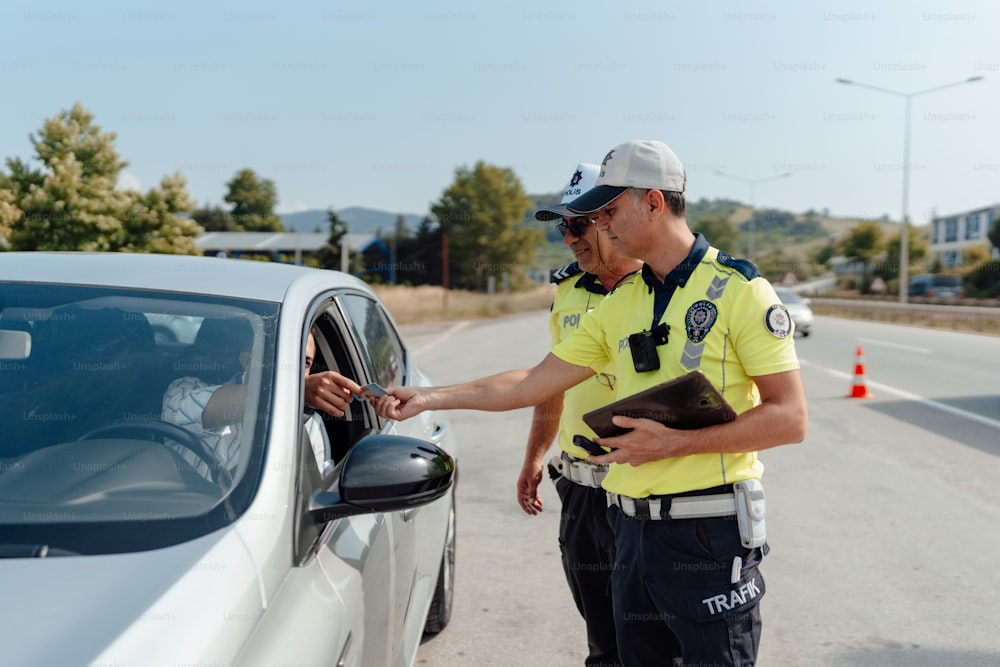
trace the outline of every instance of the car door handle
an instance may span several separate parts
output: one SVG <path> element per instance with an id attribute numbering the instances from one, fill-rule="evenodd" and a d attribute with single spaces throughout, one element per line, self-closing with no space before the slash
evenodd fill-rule
<path id="1" fill-rule="evenodd" d="M 447 429 L 446 425 L 440 423 L 436 423 L 434 430 L 431 434 L 429 438 L 430 442 L 434 444 L 439 444 L 444 437 L 446 433 Z"/>
<path id="2" fill-rule="evenodd" d="M 419 508 L 409 508 L 411 509 L 400 510 L 400 516 L 403 522 L 407 522 L 411 521 L 414 517 Z"/>

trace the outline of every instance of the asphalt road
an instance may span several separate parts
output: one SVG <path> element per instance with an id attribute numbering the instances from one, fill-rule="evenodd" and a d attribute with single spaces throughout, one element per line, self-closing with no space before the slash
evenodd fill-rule
<path id="1" fill-rule="evenodd" d="M 819 317 L 812 336 L 796 339 L 810 406 L 810 429 L 805 443 L 764 451 L 770 552 L 761 569 L 768 585 L 762 604 L 764 630 L 759 665 L 842 666 L 1000 665 L 1000 640 L 996 635 L 1000 570 L 1000 490 L 996 482 L 1000 448 L 1000 338 Z M 563 579 L 557 546 L 558 500 L 550 483 L 542 489 L 547 511 L 532 519 L 517 509 L 514 490 L 532 412 L 523 410 L 506 413 L 455 411 L 451 418 L 461 447 L 455 608 L 451 625 L 421 646 L 416 664 L 436 667 L 534 665 L 558 667 L 582 664 L 586 649 L 583 628 Z M 404 336 L 423 367 L 442 385 L 536 363 L 547 351 L 545 312 L 487 321 L 404 327 Z M 855 350 L 861 344 L 868 399 L 846 398 L 854 381 Z"/>

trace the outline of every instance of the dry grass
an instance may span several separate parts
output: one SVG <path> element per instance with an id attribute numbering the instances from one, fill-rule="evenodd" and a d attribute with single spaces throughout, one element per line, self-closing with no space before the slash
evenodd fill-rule
<path id="1" fill-rule="evenodd" d="M 446 308 L 443 288 L 434 286 L 411 287 L 374 285 L 373 289 L 382 298 L 398 325 L 406 324 L 473 319 L 482 319 L 515 313 L 549 308 L 554 294 L 554 286 L 548 285 L 530 291 L 490 294 L 454 290 L 449 291 Z M 945 309 L 924 312 L 917 309 L 892 309 L 879 302 L 851 299 L 828 299 L 812 297 L 813 310 L 818 314 L 851 319 L 859 319 L 974 332 L 991 335 L 1000 335 L 1000 319 L 995 316 L 995 309 L 974 310 L 961 312 Z"/>
<path id="2" fill-rule="evenodd" d="M 844 299 L 811 297 L 811 304 L 813 312 L 818 315 L 826 315 L 839 318 L 892 323 L 912 326 L 978 333 L 988 335 L 1000 335 L 1000 318 L 996 307 L 971 307 L 947 306 L 935 308 L 915 307 L 898 307 L 896 301 L 849 298 Z"/>
<path id="3" fill-rule="evenodd" d="M 443 288 L 434 286 L 405 287 L 376 285 L 372 287 L 384 302 L 398 325 L 451 320 L 480 319 L 515 313 L 549 308 L 554 295 L 554 286 L 548 285 L 530 291 L 498 293 L 491 295 L 475 292 L 449 290 L 446 298 Z"/>

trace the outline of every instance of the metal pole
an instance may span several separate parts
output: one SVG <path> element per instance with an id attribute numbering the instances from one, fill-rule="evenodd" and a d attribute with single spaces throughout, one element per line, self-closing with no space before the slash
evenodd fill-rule
<path id="1" fill-rule="evenodd" d="M 976 76 L 961 80 L 910 93 L 903 92 L 841 78 L 834 79 L 839 83 L 867 88 L 881 92 L 903 97 L 905 101 L 904 132 L 903 185 L 901 219 L 902 217 L 900 247 L 899 294 L 899 302 L 905 304 L 908 299 L 909 265 L 909 215 L 908 211 L 910 163 L 911 110 L 913 97 L 966 83 L 982 80 L 983 76 Z"/>
<path id="2" fill-rule="evenodd" d="M 755 250 L 755 223 L 754 218 L 755 208 L 755 186 L 759 183 L 791 176 L 792 172 L 787 172 L 757 179 L 751 179 L 726 173 L 719 170 L 715 170 L 716 175 L 735 179 L 743 182 L 749 184 L 749 199 L 750 217 L 747 224 L 747 255 L 746 259 L 753 262 Z"/>
<path id="3" fill-rule="evenodd" d="M 900 248 L 899 293 L 899 302 L 904 304 L 908 301 L 909 263 L 909 215 L 908 211 L 910 162 L 911 111 L 913 95 L 907 95 L 905 105 L 904 144 L 903 172 L 902 217 Z"/>
<path id="4" fill-rule="evenodd" d="M 442 276 L 443 298 L 443 309 L 446 313 L 449 308 L 449 243 L 447 230 L 442 233 Z"/>

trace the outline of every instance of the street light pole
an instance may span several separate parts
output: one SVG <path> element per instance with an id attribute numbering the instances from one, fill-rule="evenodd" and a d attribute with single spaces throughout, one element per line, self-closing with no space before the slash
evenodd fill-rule
<path id="1" fill-rule="evenodd" d="M 903 162 L 902 166 L 903 176 L 902 205 L 901 213 L 902 217 L 900 248 L 899 299 L 900 303 L 906 303 L 908 298 L 909 266 L 909 215 L 908 211 L 909 189 L 911 120 L 912 98 L 924 94 L 950 87 L 981 80 L 983 76 L 976 76 L 910 93 L 903 92 L 841 78 L 835 79 L 838 83 L 862 87 L 898 96 L 905 97 L 904 138 Z"/>
<path id="2" fill-rule="evenodd" d="M 755 231 L 754 224 L 755 202 L 755 186 L 760 183 L 787 177 L 792 176 L 791 172 L 787 172 L 757 179 L 751 179 L 726 173 L 719 170 L 715 170 L 715 174 L 721 176 L 731 178 L 748 184 L 749 188 L 749 200 L 750 216 L 747 227 L 747 260 L 753 262 L 754 254 L 754 241 Z"/>

